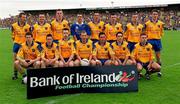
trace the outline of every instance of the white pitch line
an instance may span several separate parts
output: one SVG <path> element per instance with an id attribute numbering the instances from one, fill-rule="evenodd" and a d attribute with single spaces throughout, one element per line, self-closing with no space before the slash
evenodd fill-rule
<path id="1" fill-rule="evenodd" d="M 162 68 L 167 68 L 176 66 L 180 65 L 180 63 L 176 63 L 174 64 L 168 65 Z"/>

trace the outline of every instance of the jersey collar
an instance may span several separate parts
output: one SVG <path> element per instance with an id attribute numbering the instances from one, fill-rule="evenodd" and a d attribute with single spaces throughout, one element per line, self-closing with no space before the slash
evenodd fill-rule
<path id="1" fill-rule="evenodd" d="M 16 22 L 18 23 L 18 26 L 20 26 L 20 21 Z M 23 25 L 24 27 L 26 25 L 26 21 Z"/>
<path id="2" fill-rule="evenodd" d="M 47 41 L 46 43 L 46 47 L 48 47 Z M 53 42 L 51 45 L 52 48 L 53 44 Z"/>
<path id="3" fill-rule="evenodd" d="M 34 42 L 32 42 L 31 46 L 35 45 L 34 44 Z M 28 46 L 27 42 L 26 41 L 26 46 Z"/>

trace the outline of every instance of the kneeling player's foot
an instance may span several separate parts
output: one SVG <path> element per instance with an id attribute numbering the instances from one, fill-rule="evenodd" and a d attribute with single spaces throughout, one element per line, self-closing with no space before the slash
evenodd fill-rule
<path id="1" fill-rule="evenodd" d="M 148 80 L 150 80 L 150 75 L 149 74 L 145 74 L 145 78 Z"/>
<path id="2" fill-rule="evenodd" d="M 157 74 L 158 77 L 161 77 L 162 75 L 161 71 L 160 73 L 159 71 Z"/>
<path id="3" fill-rule="evenodd" d="M 21 84 L 25 84 L 23 79 L 22 78 Z"/>
<path id="4" fill-rule="evenodd" d="M 12 80 L 14 80 L 18 79 L 18 76 L 14 75 L 12 76 Z"/>

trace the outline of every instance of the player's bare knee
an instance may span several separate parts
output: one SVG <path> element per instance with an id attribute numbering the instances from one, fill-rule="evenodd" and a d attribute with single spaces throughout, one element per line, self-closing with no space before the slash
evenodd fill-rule
<path id="1" fill-rule="evenodd" d="M 60 61 L 58 65 L 58 67 L 64 67 L 64 65 L 62 61 Z"/>
<path id="2" fill-rule="evenodd" d="M 16 60 L 14 63 L 15 67 L 16 66 L 20 64 L 19 60 Z"/>
<path id="3" fill-rule="evenodd" d="M 73 61 L 69 62 L 69 66 L 68 64 L 69 67 L 73 67 L 74 65 Z"/>

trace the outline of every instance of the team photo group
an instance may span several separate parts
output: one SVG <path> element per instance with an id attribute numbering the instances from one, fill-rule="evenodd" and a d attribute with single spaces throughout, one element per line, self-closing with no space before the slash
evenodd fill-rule
<path id="1" fill-rule="evenodd" d="M 64 18 L 63 11 L 59 9 L 55 11 L 54 16 L 50 24 L 46 22 L 46 15 L 43 13 L 39 13 L 38 17 L 38 21 L 33 25 L 27 24 L 26 19 L 27 18 L 25 13 L 20 13 L 19 17 L 17 22 L 12 24 L 12 32 L 14 63 L 14 69 L 12 79 L 15 80 L 18 78 L 18 72 L 23 78 L 26 77 L 26 68 L 35 69 L 54 67 L 65 67 L 88 66 L 94 66 L 113 65 L 117 66 L 132 65 L 136 65 L 138 70 L 138 77 L 139 81 L 143 76 L 148 80 L 150 80 L 150 75 L 156 72 L 158 77 L 162 77 L 161 70 L 161 50 L 162 48 L 161 39 L 163 35 L 163 29 L 164 23 L 159 20 L 159 14 L 158 10 L 154 9 L 151 11 L 151 15 L 147 21 L 147 22 L 143 24 L 139 23 L 138 13 L 133 13 L 131 16 L 131 21 L 124 26 L 120 23 L 116 22 L 118 18 L 116 14 L 110 14 L 109 23 L 105 23 L 105 22 L 101 20 L 101 14 L 95 11 L 92 15 L 91 21 L 87 23 L 84 22 L 84 15 L 80 13 L 77 14 L 77 19 L 75 23 L 71 24 Z M 142 74 L 141 70 L 145 70 L 145 75 Z"/>

